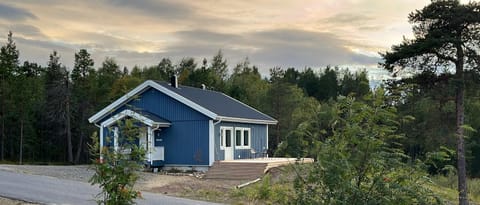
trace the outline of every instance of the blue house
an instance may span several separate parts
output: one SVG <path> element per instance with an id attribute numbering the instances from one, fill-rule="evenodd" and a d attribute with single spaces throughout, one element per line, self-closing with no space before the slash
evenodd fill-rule
<path id="1" fill-rule="evenodd" d="M 176 78 L 172 78 L 171 83 L 148 80 L 141 84 L 94 115 L 88 121 L 99 127 L 100 139 L 100 145 L 117 147 L 121 137 L 116 122 L 125 118 L 133 118 L 139 121 L 143 129 L 139 137 L 139 144 L 147 150 L 147 164 L 155 167 L 162 166 L 166 168 L 194 168 L 200 170 L 206 170 L 212 165 L 214 161 L 244 159 L 254 157 L 255 153 L 265 152 L 268 148 L 268 125 L 278 123 L 275 119 L 223 93 L 205 89 L 178 85 Z"/>

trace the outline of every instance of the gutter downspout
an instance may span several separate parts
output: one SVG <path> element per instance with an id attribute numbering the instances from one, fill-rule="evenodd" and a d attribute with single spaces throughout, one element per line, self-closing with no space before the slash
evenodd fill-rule
<path id="1" fill-rule="evenodd" d="M 217 122 L 213 123 L 213 127 L 214 126 L 220 123 L 221 121 L 222 123 L 222 119 L 220 118 Z"/>

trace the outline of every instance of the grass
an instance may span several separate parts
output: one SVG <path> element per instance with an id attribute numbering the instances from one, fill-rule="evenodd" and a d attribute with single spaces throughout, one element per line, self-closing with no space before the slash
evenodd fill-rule
<path id="1" fill-rule="evenodd" d="M 436 176 L 432 177 L 433 185 L 429 185 L 429 188 L 440 196 L 444 198 L 450 202 L 454 204 L 458 203 L 457 180 L 457 176 L 453 175 L 451 176 Z M 480 181 L 479 177 L 474 179 L 468 179 L 467 183 L 468 187 L 468 192 L 469 196 L 470 204 L 475 205 L 480 205 Z"/>

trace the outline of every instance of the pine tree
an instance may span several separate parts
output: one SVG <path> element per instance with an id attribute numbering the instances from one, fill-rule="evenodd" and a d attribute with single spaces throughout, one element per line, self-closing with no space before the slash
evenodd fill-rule
<path id="1" fill-rule="evenodd" d="M 76 129 L 76 134 L 78 138 L 78 143 L 76 147 L 76 152 L 75 156 L 74 163 L 79 163 L 83 154 L 84 155 L 88 154 L 86 144 L 85 142 L 87 138 L 86 135 L 92 131 L 91 128 L 87 122 L 87 117 L 94 113 L 93 112 L 92 91 L 93 87 L 92 85 L 95 74 L 94 66 L 94 62 L 89 53 L 85 49 L 81 49 L 80 51 L 75 54 L 75 61 L 71 76 L 72 80 L 72 99 L 74 111 L 73 115 L 75 120 L 74 121 L 74 126 Z"/>
<path id="2" fill-rule="evenodd" d="M 480 3 L 475 2 L 471 2 L 467 4 L 462 4 L 457 0 L 436 0 L 422 9 L 411 13 L 409 16 L 410 23 L 413 24 L 413 31 L 415 39 L 411 40 L 406 39 L 399 45 L 392 46 L 392 51 L 382 54 L 385 61 L 382 65 L 390 71 L 397 72 L 397 68 L 413 68 L 422 71 L 422 70 L 437 72 L 450 68 L 454 68 L 455 74 L 453 82 L 455 85 L 456 123 L 458 184 L 459 200 L 459 205 L 468 205 L 466 174 L 466 167 L 464 137 L 464 123 L 465 113 L 464 109 L 465 87 L 464 70 L 469 69 L 478 69 L 480 64 L 480 56 L 478 52 L 480 48 L 480 33 L 478 32 L 480 28 Z"/>
<path id="3" fill-rule="evenodd" d="M 18 67 L 19 61 L 19 53 L 13 40 L 13 35 L 11 31 L 8 34 L 7 43 L 4 47 L 3 45 L 0 52 L 0 115 L 0 119 L 1 123 L 0 128 L 0 133 L 1 137 L 0 142 L 0 160 L 4 160 L 5 147 L 6 131 L 5 123 L 9 98 L 9 82 L 14 71 Z"/>
<path id="4" fill-rule="evenodd" d="M 69 122 L 70 115 L 69 111 L 70 99 L 70 95 L 68 73 L 65 67 L 59 62 L 60 57 L 55 50 L 50 56 L 45 76 L 46 106 L 45 104 L 46 119 L 48 126 L 50 140 L 49 141 L 50 145 L 55 148 L 53 151 L 59 153 L 64 153 L 65 149 L 67 152 L 67 161 L 73 163 L 72 145 L 71 132 Z M 65 160 L 63 157 L 56 160 Z M 62 145 L 66 145 L 64 150 Z M 61 157 L 66 155 L 57 155 Z M 66 138 L 64 142 L 64 137 Z"/>

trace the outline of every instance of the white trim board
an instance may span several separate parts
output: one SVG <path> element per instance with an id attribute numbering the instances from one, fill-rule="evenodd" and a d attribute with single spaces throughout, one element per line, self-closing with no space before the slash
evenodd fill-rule
<path id="1" fill-rule="evenodd" d="M 215 145 L 214 130 L 215 132 L 214 127 L 213 120 L 209 120 L 209 166 L 212 166 L 214 162 L 214 149 L 215 151 L 214 143 Z"/>
<path id="2" fill-rule="evenodd" d="M 262 120 L 251 119 L 243 118 L 228 117 L 222 116 L 218 116 L 217 120 L 220 120 L 226 122 L 246 123 L 257 124 L 270 124 L 274 125 L 278 123 L 278 121 Z"/>

